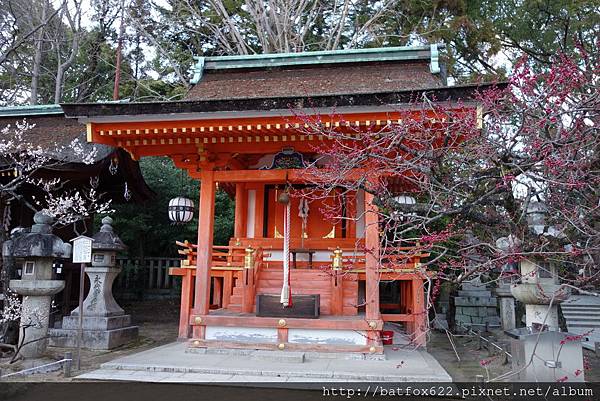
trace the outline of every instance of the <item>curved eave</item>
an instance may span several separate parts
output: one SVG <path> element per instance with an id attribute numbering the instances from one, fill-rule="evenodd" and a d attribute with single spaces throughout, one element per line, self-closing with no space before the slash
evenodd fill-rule
<path id="1" fill-rule="evenodd" d="M 272 113 L 280 115 L 289 113 L 295 109 L 307 109 L 319 111 L 330 109 L 335 109 L 338 113 L 346 109 L 377 107 L 402 107 L 416 102 L 425 96 L 436 102 L 462 102 L 466 104 L 474 103 L 478 92 L 496 86 L 504 87 L 506 83 L 467 85 L 388 92 L 325 95 L 309 97 L 283 97 L 232 99 L 222 99 L 195 101 L 146 102 L 134 103 L 107 103 L 61 104 L 67 118 L 78 118 L 85 122 L 93 121 L 124 120 L 130 117 L 143 115 L 145 120 L 169 120 L 184 119 L 204 114 L 225 114 L 242 113 L 258 115 Z"/>

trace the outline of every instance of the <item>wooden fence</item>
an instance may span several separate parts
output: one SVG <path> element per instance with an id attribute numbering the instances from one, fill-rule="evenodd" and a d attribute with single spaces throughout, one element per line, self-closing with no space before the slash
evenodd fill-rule
<path id="1" fill-rule="evenodd" d="M 180 266 L 181 259 L 177 258 L 153 257 L 137 258 L 117 257 L 117 266 L 121 268 L 121 273 L 117 277 L 113 289 L 116 296 L 120 298 L 142 298 L 171 297 L 175 298 L 180 296 L 180 281 L 168 274 L 169 268 Z"/>

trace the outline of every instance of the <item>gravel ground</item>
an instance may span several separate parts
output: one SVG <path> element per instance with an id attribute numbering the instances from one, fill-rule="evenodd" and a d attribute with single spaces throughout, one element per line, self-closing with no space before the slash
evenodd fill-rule
<path id="1" fill-rule="evenodd" d="M 477 339 L 472 337 L 454 337 L 454 342 L 460 361 L 458 359 L 445 332 L 433 332 L 427 347 L 428 352 L 437 359 L 455 381 L 465 381 L 474 382 L 477 375 L 482 375 L 486 378 L 493 378 L 501 374 L 509 372 L 512 367 L 510 361 L 506 364 L 504 357 L 497 353 L 490 355 L 485 347 L 480 350 Z M 600 382 L 600 356 L 584 348 L 584 359 L 590 368 L 585 371 L 586 382 Z M 511 339 L 498 329 L 490 334 L 484 334 L 484 337 L 489 338 L 497 344 Z"/>
<path id="2" fill-rule="evenodd" d="M 124 309 L 133 316 L 135 323 L 140 327 L 140 336 L 137 341 L 110 351 L 98 351 L 82 350 L 82 360 L 81 373 L 98 369 L 102 363 L 127 355 L 172 342 L 177 339 L 178 328 L 179 305 L 178 300 L 152 300 L 143 302 L 123 303 Z M 452 377 L 454 381 L 474 381 L 476 375 L 482 375 L 486 378 L 495 376 L 510 371 L 511 363 L 505 363 L 503 356 L 496 354 L 490 355 L 486 348 L 478 349 L 478 342 L 475 338 L 467 337 L 454 337 L 455 344 L 460 360 L 458 360 L 449 340 L 445 333 L 437 332 L 432 332 L 427 348 L 428 352 L 436 358 Z M 588 350 L 584 350 L 584 356 L 590 369 L 586 371 L 586 381 L 600 382 L 600 357 Z M 68 381 L 73 379 L 63 377 L 62 370 L 51 373 L 12 377 L 7 380 L 16 381 Z M 22 361 L 8 366 L 8 359 L 0 360 L 0 368 L 3 374 L 22 369 L 27 366 Z M 49 347 L 47 355 L 48 360 L 60 360 L 68 349 Z M 495 343 L 510 339 L 498 330 L 489 335 Z"/>
<path id="3" fill-rule="evenodd" d="M 104 363 L 116 358 L 175 341 L 178 335 L 179 305 L 178 300 L 153 300 L 144 302 L 124 303 L 120 304 L 126 311 L 132 315 L 135 324 L 139 326 L 139 337 L 137 341 L 109 351 L 100 351 L 82 350 L 81 359 L 81 373 L 97 369 Z M 16 376 L 2 380 L 21 381 L 68 381 L 72 379 L 64 377 L 62 371 L 24 376 Z M 0 359 L 0 367 L 3 375 L 26 368 L 28 364 L 22 360 L 12 364 L 8 364 L 8 359 Z M 45 359 L 49 361 L 62 359 L 67 351 L 73 350 L 49 346 Z"/>

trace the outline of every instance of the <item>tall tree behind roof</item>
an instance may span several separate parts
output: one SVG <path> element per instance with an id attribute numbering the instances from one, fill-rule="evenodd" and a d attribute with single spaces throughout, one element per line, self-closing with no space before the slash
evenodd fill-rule
<path id="1" fill-rule="evenodd" d="M 379 1 L 349 0 L 126 0 L 126 30 L 122 69 L 121 98 L 136 100 L 170 100 L 182 97 L 189 87 L 188 69 L 193 63 L 192 55 L 243 54 L 389 46 L 442 42 L 446 43 L 446 63 L 450 76 L 459 81 L 472 81 L 487 76 L 505 75 L 517 53 L 526 52 L 538 70 L 547 68 L 549 57 L 559 51 L 572 55 L 576 44 L 591 53 L 599 50 L 595 40 L 600 34 L 600 0 L 385 0 Z M 120 12 L 121 0 L 91 0 L 87 18 L 92 23 L 81 28 L 66 16 L 75 16 L 82 0 L 0 0 L 0 105 L 29 103 L 78 102 L 110 100 L 115 70 L 116 27 L 115 18 Z"/>
<path id="2" fill-rule="evenodd" d="M 447 46 L 446 63 L 452 76 L 461 81 L 471 81 L 486 76 L 504 75 L 511 66 L 510 61 L 522 52 L 528 53 L 540 69 L 547 69 L 549 57 L 559 51 L 572 54 L 576 42 L 582 43 L 590 52 L 595 49 L 594 38 L 598 36 L 600 24 L 600 0 L 484 0 L 480 1 L 454 0 L 353 1 L 344 0 L 211 0 L 204 2 L 189 0 L 168 0 L 165 6 L 154 6 L 158 13 L 138 19 L 137 29 L 142 29 L 143 34 L 153 36 L 163 49 L 157 57 L 165 67 L 192 65 L 191 55 L 222 55 L 302 51 L 385 46 L 398 46 L 422 43 L 445 42 Z"/>
<path id="3" fill-rule="evenodd" d="M 181 71 L 186 71 L 185 66 L 192 66 L 192 55 L 221 55 L 293 52 L 368 47 L 385 45 L 385 20 L 393 20 L 402 17 L 398 10 L 399 0 L 385 0 L 376 2 L 345 0 L 209 0 L 205 2 L 189 0 L 167 0 L 165 5 L 153 4 L 157 14 L 146 14 L 132 19 L 131 25 L 156 46 L 158 63 L 166 70 L 170 69 L 179 80 L 183 81 Z M 410 35 L 406 33 L 404 44 L 410 40 Z"/>
<path id="4" fill-rule="evenodd" d="M 115 75 L 116 19 L 120 12 L 121 0 L 90 0 L 89 9 L 80 8 L 86 5 L 80 0 L 53 1 L 49 0 L 2 0 L 0 12 L 0 106 L 23 104 L 46 104 L 60 102 L 89 102 L 110 100 L 112 96 L 112 84 Z M 186 89 L 177 81 L 175 85 L 167 79 L 167 73 L 156 66 L 153 59 L 147 56 L 147 41 L 130 29 L 125 39 L 127 46 L 123 55 L 121 87 L 121 97 L 139 100 L 169 99 L 175 94 L 180 94 Z M 150 12 L 151 3 L 143 0 L 126 1 L 127 12 L 133 16 Z M 79 19 L 81 13 L 83 21 L 92 21 L 84 26 L 80 26 Z"/>
<path id="5" fill-rule="evenodd" d="M 550 68 L 552 58 L 559 52 L 578 58 L 578 46 L 591 54 L 598 51 L 600 32 L 600 0 L 481 0 L 477 1 L 457 0 L 433 2 L 439 4 L 447 18 L 437 18 L 443 21 L 441 25 L 432 27 L 431 31 L 425 35 L 448 44 L 451 73 L 465 80 L 471 80 L 475 77 L 487 74 L 505 73 L 504 67 L 511 68 L 511 63 L 497 62 L 502 59 L 507 61 L 514 60 L 522 53 L 527 54 L 537 70 L 546 70 Z"/>
<path id="6" fill-rule="evenodd" d="M 46 0 L 4 0 L 0 19 L 7 29 L 1 36 L 0 73 L 6 84 L 2 85 L 2 100 L 7 103 L 19 102 L 28 97 L 31 104 L 44 103 L 58 103 L 62 98 L 66 74 L 76 58 L 84 31 L 81 26 L 83 0 L 65 0 L 58 2 Z M 49 80 L 53 82 L 51 89 L 45 87 Z"/>

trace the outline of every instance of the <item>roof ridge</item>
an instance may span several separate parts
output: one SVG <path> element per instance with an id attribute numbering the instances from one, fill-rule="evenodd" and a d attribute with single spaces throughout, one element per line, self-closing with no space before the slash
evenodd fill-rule
<path id="1" fill-rule="evenodd" d="M 41 105 L 26 105 L 10 106 L 0 107 L 0 117 L 15 117 L 31 115 L 44 115 L 59 114 L 63 114 L 63 110 L 59 104 L 45 104 Z"/>
<path id="2" fill-rule="evenodd" d="M 257 68 L 266 68 L 288 66 L 320 65 L 327 64 L 393 61 L 430 60 L 430 72 L 435 74 L 440 72 L 438 60 L 439 56 L 439 50 L 446 47 L 442 44 L 431 44 L 420 46 L 386 47 L 374 48 L 352 49 L 317 51 L 290 53 L 278 53 L 201 57 L 195 56 L 196 63 L 192 68 L 193 77 L 189 83 L 196 84 L 200 81 L 205 70 L 223 70 Z"/>
<path id="3" fill-rule="evenodd" d="M 421 50 L 429 50 L 431 45 L 422 45 L 418 46 L 403 46 L 385 47 L 353 49 L 322 50 L 318 51 L 293 52 L 277 53 L 268 53 L 244 55 L 235 55 L 213 56 L 205 57 L 206 61 L 226 60 L 247 59 L 268 59 L 273 58 L 296 57 L 301 58 L 301 57 L 324 56 L 330 55 L 349 54 L 382 53 L 386 53 L 405 52 Z M 442 44 L 437 44 L 438 48 L 443 48 Z"/>

